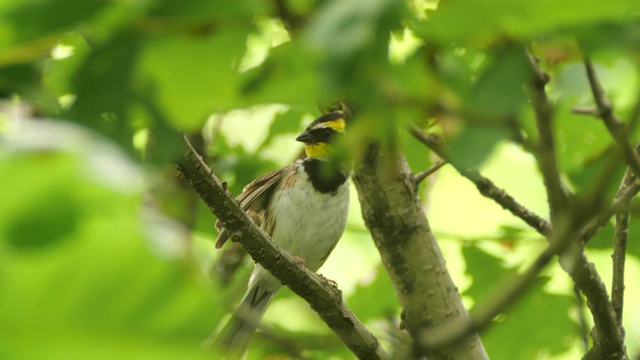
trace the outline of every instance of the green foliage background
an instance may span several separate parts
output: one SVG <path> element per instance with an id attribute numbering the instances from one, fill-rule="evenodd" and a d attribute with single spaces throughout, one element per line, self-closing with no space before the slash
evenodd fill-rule
<path id="1" fill-rule="evenodd" d="M 292 161 L 301 149 L 291 145 L 295 134 L 318 114 L 316 103 L 347 96 L 358 104 L 361 118 L 348 149 L 356 153 L 370 137 L 401 146 L 416 173 L 434 162 L 428 151 L 402 130 L 407 123 L 439 123 L 431 129 L 444 135 L 458 160 L 480 167 L 485 174 L 536 213 L 547 216 L 544 188 L 532 157 L 513 142 L 503 118 L 515 117 L 529 139 L 537 136 L 524 87 L 529 66 L 524 47 L 537 56 L 552 78 L 548 91 L 557 107 L 555 127 L 559 161 L 566 184 L 577 192 L 587 191 L 610 159 L 606 150 L 613 142 L 599 119 L 570 113 L 573 106 L 593 104 L 580 61 L 584 51 L 592 57 L 620 118 L 632 119 L 640 94 L 640 5 L 637 1 L 455 0 L 283 1 L 288 11 L 278 13 L 277 1 L 51 0 L 3 0 L 0 7 L 0 359 L 105 358 L 211 358 L 201 345 L 243 294 L 249 263 L 226 285 L 210 270 L 222 255 L 212 249 L 216 221 L 176 177 L 170 163 L 177 151 L 176 130 L 205 134 L 206 152 L 216 172 L 236 195 L 254 177 Z M 422 190 L 430 221 L 465 300 L 470 307 L 500 291 L 500 285 L 529 263 L 545 245 L 541 237 L 477 192 L 470 183 L 445 166 Z M 566 274 L 551 266 L 516 306 L 500 316 L 482 338 L 491 359 L 576 358 L 582 353 L 576 301 Z M 344 238 L 321 272 L 339 283 L 352 310 L 391 348 L 400 308 L 354 202 Z M 283 290 L 263 320 L 272 334 L 312 350 L 304 354 L 315 359 L 352 357 L 303 302 Z M 625 318 L 627 348 L 632 356 L 640 354 L 640 285 L 640 239 L 636 234 L 638 222 L 633 213 L 629 249 Z M 608 284 L 613 227 L 609 224 L 590 244 L 589 255 Z M 250 358 L 282 353 L 282 348 L 262 337 L 256 337 Z M 625 166 L 621 164 L 609 175 L 608 195 L 614 194 Z M 25 103 L 38 120 L 14 114 Z M 284 15 L 292 30 L 288 32 L 278 15 Z"/>

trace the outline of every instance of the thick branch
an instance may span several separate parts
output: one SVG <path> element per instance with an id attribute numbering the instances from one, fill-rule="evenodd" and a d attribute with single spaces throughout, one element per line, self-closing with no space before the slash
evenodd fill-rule
<path id="1" fill-rule="evenodd" d="M 492 321 L 496 316 L 505 311 L 519 299 L 526 291 L 529 286 L 546 266 L 553 257 L 555 253 L 551 248 L 548 248 L 541 253 L 531 267 L 513 281 L 502 287 L 502 291 L 497 291 L 498 296 L 483 304 L 480 310 L 473 310 L 471 318 L 462 318 L 457 321 L 446 324 L 437 328 L 426 331 L 422 334 L 419 343 L 423 351 L 427 352 L 457 343 L 464 337 L 475 332 L 479 332 L 491 324 Z"/>
<path id="2" fill-rule="evenodd" d="M 382 262 L 390 277 L 403 310 L 403 324 L 415 340 L 419 338 L 423 330 L 461 319 L 468 322 L 468 316 L 456 287 L 449 274 L 434 235 L 431 230 L 417 194 L 417 186 L 403 156 L 394 152 L 383 153 L 378 145 L 372 144 L 367 149 L 360 168 L 355 171 L 354 179 L 362 208 L 363 217 L 381 254 Z M 471 334 L 457 344 L 428 355 L 435 359 L 486 359 L 487 355 L 477 334 Z"/>
<path id="3" fill-rule="evenodd" d="M 188 142 L 184 156 L 178 162 L 178 169 L 189 184 L 218 218 L 230 234 L 233 241 L 241 244 L 246 251 L 255 260 L 298 295 L 307 301 L 323 320 L 360 359 L 389 359 L 388 354 L 383 350 L 378 341 L 363 325 L 347 307 L 342 300 L 341 292 L 299 263 L 289 254 L 268 238 L 268 235 L 253 222 L 226 191 L 222 184 Z"/>

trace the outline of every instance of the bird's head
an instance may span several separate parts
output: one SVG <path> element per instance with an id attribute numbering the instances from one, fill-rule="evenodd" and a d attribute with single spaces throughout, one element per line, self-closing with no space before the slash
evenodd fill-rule
<path id="1" fill-rule="evenodd" d="M 335 136 L 344 132 L 346 125 L 346 115 L 341 111 L 335 111 L 321 116 L 311 123 L 303 133 L 296 138 L 296 140 L 304 143 L 306 155 L 310 158 L 320 158 L 325 156 L 329 149 L 329 144 Z"/>

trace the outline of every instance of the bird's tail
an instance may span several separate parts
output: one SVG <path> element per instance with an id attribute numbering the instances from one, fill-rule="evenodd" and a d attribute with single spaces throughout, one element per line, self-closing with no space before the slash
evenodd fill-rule
<path id="1" fill-rule="evenodd" d="M 247 292 L 236 310 L 230 319 L 213 341 L 212 347 L 227 359 L 238 359 L 242 357 L 248 348 L 251 339 L 268 305 L 275 295 L 276 291 L 267 291 L 256 281 Z"/>

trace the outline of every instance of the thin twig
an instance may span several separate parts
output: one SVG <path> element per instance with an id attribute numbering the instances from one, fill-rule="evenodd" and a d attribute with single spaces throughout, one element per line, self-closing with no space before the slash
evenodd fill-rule
<path id="1" fill-rule="evenodd" d="M 588 115 L 596 117 L 599 117 L 599 112 L 597 108 L 592 106 L 575 106 L 571 108 L 571 113 L 581 115 Z"/>
<path id="2" fill-rule="evenodd" d="M 178 169 L 189 184 L 198 194 L 231 235 L 232 240 L 241 244 L 254 260 L 259 263 L 279 280 L 299 296 L 306 300 L 325 322 L 359 358 L 388 359 L 389 355 L 383 350 L 378 341 L 346 306 L 339 290 L 302 265 L 269 238 L 267 234 L 254 223 L 226 190 L 214 173 L 197 153 L 185 137 L 186 147 L 184 155 L 178 162 Z"/>
<path id="3" fill-rule="evenodd" d="M 626 251 L 629 235 L 630 199 L 625 199 L 623 205 L 625 207 L 616 212 L 616 223 L 614 247 L 614 251 L 612 256 L 613 262 L 612 290 L 611 299 L 613 309 L 616 315 L 617 322 L 624 334 L 622 325 L 624 296 L 625 287 L 624 283 L 625 269 Z M 618 197 L 627 189 L 635 183 L 637 178 L 629 168 L 626 172 L 619 190 Z"/>
<path id="4" fill-rule="evenodd" d="M 550 192 L 550 200 L 556 208 L 556 214 L 567 212 L 562 221 L 558 221 L 552 233 L 548 222 L 544 233 L 550 243 L 549 248 L 542 253 L 531 268 L 504 292 L 504 296 L 487 305 L 487 309 L 483 316 L 450 326 L 444 329 L 445 337 L 432 332 L 428 333 L 443 343 L 455 342 L 458 336 L 463 336 L 484 324 L 488 324 L 492 315 L 504 311 L 503 307 L 513 303 L 526 288 L 532 274 L 537 274 L 548 262 L 554 254 L 565 254 L 560 262 L 564 270 L 568 272 L 581 292 L 586 295 L 588 305 L 593 317 L 598 336 L 594 340 L 594 347 L 588 352 L 589 356 L 600 355 L 604 358 L 627 359 L 622 335 L 617 323 L 605 286 L 595 268 L 586 257 L 578 239 L 586 240 L 608 221 L 611 216 L 625 206 L 624 199 L 631 199 L 640 189 L 640 185 L 636 182 L 623 191 L 607 209 L 596 215 L 579 231 L 572 230 L 582 221 L 576 217 L 579 212 L 570 211 L 568 199 L 561 186 L 557 169 L 550 122 L 553 110 L 544 88 L 549 77 L 532 62 L 532 69 L 535 75 L 532 91 L 532 105 L 539 108 L 535 110 L 539 120 L 539 131 L 542 130 L 541 137 L 549 137 L 541 141 L 542 152 L 550 151 L 554 153 L 543 155 L 539 160 L 547 178 L 547 188 L 550 184 L 556 188 Z M 420 140 L 442 157 L 447 160 L 446 152 L 439 138 L 422 132 L 415 127 L 410 130 Z M 432 337 L 424 340 L 433 346 L 434 342 Z M 502 199 L 492 197 L 495 201 L 504 206 Z M 511 212 L 523 220 L 522 215 L 519 211 Z M 541 226 L 532 226 L 542 233 Z"/>
<path id="5" fill-rule="evenodd" d="M 591 90 L 600 116 L 619 147 L 625 160 L 634 173 L 640 177 L 640 157 L 627 140 L 627 132 L 624 123 L 616 117 L 611 102 L 606 95 L 601 85 L 594 67 L 589 59 L 585 59 L 584 63 Z"/>
<path id="6" fill-rule="evenodd" d="M 543 177 L 546 187 L 551 217 L 552 226 L 556 226 L 557 217 L 568 210 L 568 197 L 562 186 L 558 169 L 556 155 L 552 125 L 554 109 L 546 93 L 545 87 L 549 80 L 548 75 L 541 70 L 533 58 L 529 56 L 533 78 L 529 91 L 532 107 L 534 111 L 539 138 L 536 155 Z"/>
<path id="7" fill-rule="evenodd" d="M 481 194 L 486 197 L 492 199 L 502 207 L 510 212 L 515 216 L 519 218 L 542 234 L 546 236 L 551 232 L 551 225 L 545 220 L 523 206 L 504 190 L 499 188 L 489 179 L 485 177 L 475 168 L 464 168 L 450 157 L 447 149 L 444 147 L 442 139 L 438 136 L 433 134 L 426 134 L 416 126 L 411 126 L 410 131 L 415 138 L 427 146 L 439 156 L 448 162 L 463 176 L 475 184 Z"/>
<path id="8" fill-rule="evenodd" d="M 556 254 L 570 253 L 579 242 L 575 240 L 601 226 L 603 217 L 596 217 L 576 233 L 572 231 L 574 227 L 571 221 L 564 221 L 560 224 L 561 228 L 555 231 L 549 239 L 549 246 L 541 253 L 530 267 L 513 281 L 502 287 L 502 291 L 496 291 L 498 295 L 489 302 L 481 305 L 480 310 L 474 310 L 469 319 L 463 319 L 432 329 L 424 331 L 420 338 L 420 345 L 427 351 L 440 348 L 454 343 L 468 334 L 481 330 L 491 324 L 492 319 L 517 301 L 526 291 L 529 285 L 539 274 Z M 608 296 L 599 276 L 593 279 L 588 278 L 595 271 L 593 265 L 589 263 L 583 253 L 579 251 L 574 258 L 575 268 L 569 273 L 592 304 L 591 309 L 596 323 L 600 324 L 609 317 L 601 313 L 607 313 L 607 306 L 599 306 L 604 302 L 608 302 Z M 603 213 L 609 214 L 609 217 L 624 206 L 623 204 L 640 191 L 640 184 L 634 183 L 622 192 Z M 583 270 L 584 266 L 593 270 Z"/>
<path id="9" fill-rule="evenodd" d="M 441 159 L 437 161 L 437 162 L 427 169 L 419 173 L 414 175 L 414 179 L 415 183 L 419 183 L 426 179 L 429 176 L 437 171 L 442 167 L 448 163 L 445 160 Z"/>

